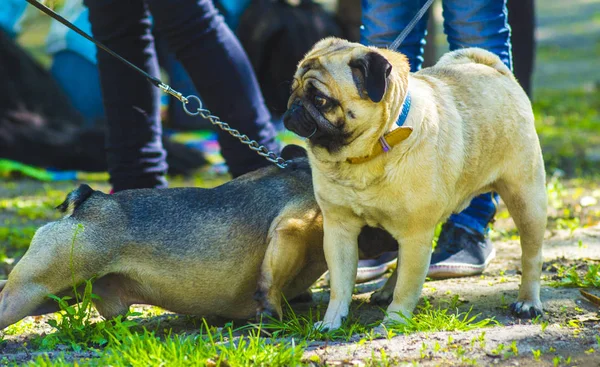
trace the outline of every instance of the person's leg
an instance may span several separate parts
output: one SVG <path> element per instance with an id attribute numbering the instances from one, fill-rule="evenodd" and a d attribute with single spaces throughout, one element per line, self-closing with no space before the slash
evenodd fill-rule
<path id="1" fill-rule="evenodd" d="M 532 97 L 532 76 L 534 67 L 535 53 L 535 4 L 534 0 L 508 0 L 507 6 L 509 15 L 508 20 L 511 27 L 513 52 L 513 60 L 514 74 L 521 85 L 530 98 Z"/>
<path id="2" fill-rule="evenodd" d="M 458 214 L 453 214 L 443 228 L 436 248 L 432 257 L 429 276 L 439 278 L 477 274 L 482 272 L 494 255 L 493 246 L 485 237 L 488 225 L 495 215 L 498 198 L 497 193 L 487 193 L 474 198 L 468 207 Z M 469 47 L 479 47 L 495 53 L 512 70 L 512 62 L 510 36 L 510 28 L 507 21 L 506 0 L 443 0 L 444 27 L 451 50 Z"/>
<path id="3" fill-rule="evenodd" d="M 411 21 L 427 0 L 362 0 L 362 15 L 361 38 L 360 40 L 362 44 L 380 47 L 385 47 L 389 46 Z M 408 57 L 412 72 L 420 70 L 423 60 L 423 56 L 427 26 L 428 11 L 409 34 L 400 46 L 398 50 Z"/>
<path id="4" fill-rule="evenodd" d="M 155 32 L 153 32 L 160 67 L 168 74 L 168 84 L 175 90 L 181 93 L 185 96 L 194 95 L 200 96 L 189 76 L 183 66 L 169 49 L 165 37 Z M 182 107 L 181 102 L 173 96 L 167 95 L 168 101 L 168 119 L 170 126 L 176 129 L 194 129 L 210 127 L 211 125 L 208 120 L 204 120 L 199 116 L 191 116 L 186 113 Z"/>
<path id="5" fill-rule="evenodd" d="M 479 47 L 494 53 L 512 70 L 511 40 L 510 27 L 508 23 L 506 0 L 443 0 L 442 4 L 443 8 L 444 28 L 448 41 L 451 50 L 470 47 Z"/>
<path id="6" fill-rule="evenodd" d="M 100 121 L 105 119 L 99 75 L 97 66 L 85 58 L 74 52 L 68 51 L 60 51 L 53 56 L 52 64 L 50 69 L 50 73 L 61 87 L 71 102 L 74 108 L 84 117 L 86 126 L 91 126 Z"/>
<path id="7" fill-rule="evenodd" d="M 156 30 L 166 37 L 170 48 L 185 67 L 208 109 L 237 130 L 278 153 L 278 146 L 275 140 L 275 130 L 272 124 L 255 76 L 250 63 L 238 40 L 227 26 L 210 0 L 174 0 L 170 1 L 152 0 L 148 2 L 154 18 Z M 244 145 L 227 133 L 219 130 L 219 140 L 221 152 L 229 167 L 231 173 L 234 177 L 269 164 L 265 159 L 252 152 Z"/>
<path id="8" fill-rule="evenodd" d="M 167 170 L 166 154 L 161 141 L 162 131 L 160 121 L 160 91 L 147 81 L 146 78 L 104 51 L 98 50 L 97 57 L 104 104 L 107 121 L 107 151 L 110 180 L 114 191 L 137 188 L 166 187 L 165 174 Z M 150 31 L 151 22 L 147 7 L 142 0 L 84 0 L 89 9 L 89 17 L 95 38 L 115 52 L 153 76 L 159 76 L 159 72 L 153 38 Z"/>

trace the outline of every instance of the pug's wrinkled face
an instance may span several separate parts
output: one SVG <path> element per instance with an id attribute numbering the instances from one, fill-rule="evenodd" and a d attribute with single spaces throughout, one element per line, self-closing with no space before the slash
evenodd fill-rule
<path id="1" fill-rule="evenodd" d="M 285 126 L 288 130 L 308 139 L 309 148 L 322 148 L 330 155 L 337 155 L 356 142 L 365 143 L 365 139 L 378 139 L 390 115 L 390 99 L 395 99 L 389 94 L 392 66 L 384 56 L 375 49 L 336 38 L 328 38 L 317 43 L 299 64 L 292 86 L 291 96 L 288 102 L 288 109 L 283 118 Z"/>

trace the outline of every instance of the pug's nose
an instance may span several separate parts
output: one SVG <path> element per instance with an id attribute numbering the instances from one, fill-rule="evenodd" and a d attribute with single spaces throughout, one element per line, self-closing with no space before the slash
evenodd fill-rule
<path id="1" fill-rule="evenodd" d="M 293 131 L 293 120 L 297 119 L 297 114 L 302 106 L 300 101 L 296 100 L 287 110 L 284 114 L 283 117 L 284 126 L 289 130 Z"/>
<path id="2" fill-rule="evenodd" d="M 284 115 L 288 115 L 296 113 L 298 110 L 298 109 L 302 107 L 302 104 L 300 100 L 295 100 L 290 107 L 289 107 Z"/>

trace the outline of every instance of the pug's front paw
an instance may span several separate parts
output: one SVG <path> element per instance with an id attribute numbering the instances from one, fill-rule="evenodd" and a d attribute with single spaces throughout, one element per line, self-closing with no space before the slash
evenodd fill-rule
<path id="1" fill-rule="evenodd" d="M 327 320 L 319 321 L 314 324 L 314 328 L 322 332 L 332 331 L 340 328 L 343 322 L 344 318 L 336 318 L 336 320 L 328 321 Z"/>
<path id="2" fill-rule="evenodd" d="M 510 304 L 510 310 L 513 315 L 519 318 L 528 319 L 532 319 L 543 315 L 543 311 L 541 303 L 536 304 L 532 301 L 518 301 Z"/>

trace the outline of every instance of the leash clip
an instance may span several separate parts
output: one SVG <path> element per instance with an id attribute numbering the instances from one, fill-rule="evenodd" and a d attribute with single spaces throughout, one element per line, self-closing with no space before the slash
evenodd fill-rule
<path id="1" fill-rule="evenodd" d="M 179 92 L 173 89 L 168 85 L 163 83 L 158 84 L 158 86 L 162 91 L 173 96 L 183 103 L 184 105 L 188 103 L 188 99 L 185 97 Z"/>

